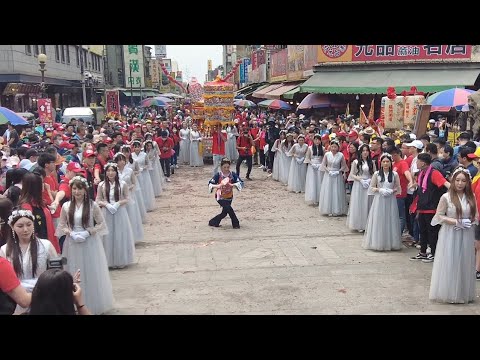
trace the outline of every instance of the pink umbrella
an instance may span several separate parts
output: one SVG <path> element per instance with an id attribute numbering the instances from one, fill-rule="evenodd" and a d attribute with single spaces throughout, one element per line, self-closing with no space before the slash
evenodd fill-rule
<path id="1" fill-rule="evenodd" d="M 298 106 L 297 110 L 305 110 L 318 108 L 337 107 L 341 107 L 344 105 L 331 103 L 329 97 L 326 95 L 316 93 L 312 93 L 307 95 Z"/>

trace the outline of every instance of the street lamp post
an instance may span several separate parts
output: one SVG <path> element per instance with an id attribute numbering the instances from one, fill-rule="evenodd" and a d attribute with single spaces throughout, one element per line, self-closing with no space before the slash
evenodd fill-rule
<path id="1" fill-rule="evenodd" d="M 38 55 L 38 60 L 40 68 L 39 70 L 41 73 L 41 85 L 40 83 L 41 91 L 41 98 L 45 98 L 45 76 L 44 74 L 46 70 L 45 68 L 46 66 L 47 56 L 44 54 L 42 53 Z"/>

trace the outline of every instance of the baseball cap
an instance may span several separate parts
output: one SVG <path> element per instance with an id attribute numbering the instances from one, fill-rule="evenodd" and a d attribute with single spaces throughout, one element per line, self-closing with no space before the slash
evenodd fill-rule
<path id="1" fill-rule="evenodd" d="M 76 146 L 75 145 L 70 143 L 66 141 L 62 141 L 64 142 L 60 143 L 59 147 L 65 149 L 72 149 Z"/>
<path id="2" fill-rule="evenodd" d="M 113 142 L 113 140 L 109 137 L 108 137 L 104 140 L 106 144 L 109 144 Z"/>
<path id="3" fill-rule="evenodd" d="M 92 150 L 85 150 L 83 154 L 84 159 L 85 158 L 90 157 L 95 157 L 95 152 Z"/>
<path id="4" fill-rule="evenodd" d="M 78 172 L 82 172 L 83 170 L 80 164 L 72 161 L 72 162 L 69 163 L 67 167 L 67 171 L 72 171 L 78 173 Z"/>
<path id="5" fill-rule="evenodd" d="M 415 147 L 420 150 L 423 149 L 423 145 L 422 141 L 418 140 L 415 140 L 410 143 L 406 143 L 405 145 L 411 147 L 411 146 Z"/>

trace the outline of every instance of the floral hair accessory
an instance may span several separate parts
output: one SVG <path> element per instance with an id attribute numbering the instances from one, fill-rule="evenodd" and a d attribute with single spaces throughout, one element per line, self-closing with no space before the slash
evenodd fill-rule
<path id="1" fill-rule="evenodd" d="M 74 177 L 69 181 L 69 186 L 71 186 L 72 185 L 74 181 L 80 181 L 85 184 L 85 185 L 88 189 L 89 185 L 87 179 L 82 176 L 78 176 L 78 175 Z"/>
<path id="2" fill-rule="evenodd" d="M 471 182 L 472 178 L 471 174 L 467 169 L 462 166 L 458 166 L 454 171 L 452 175 L 452 179 L 457 173 L 463 173 L 467 175 L 470 179 Z"/>
<path id="3" fill-rule="evenodd" d="M 114 162 L 110 162 L 108 163 L 104 166 L 104 170 L 105 170 L 109 167 L 113 167 L 118 170 L 118 166 L 117 163 Z"/>
<path id="4" fill-rule="evenodd" d="M 11 226 L 12 226 L 13 221 L 22 217 L 27 217 L 33 221 L 35 220 L 35 218 L 33 214 L 30 210 L 25 210 L 21 209 L 23 210 L 14 210 L 8 219 L 8 225 Z"/>

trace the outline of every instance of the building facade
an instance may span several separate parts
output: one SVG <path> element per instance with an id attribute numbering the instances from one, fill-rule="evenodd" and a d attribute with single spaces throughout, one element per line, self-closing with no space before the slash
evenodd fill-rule
<path id="1" fill-rule="evenodd" d="M 0 45 L 0 106 L 7 107 L 15 111 L 20 112 L 37 109 L 37 99 L 42 96 L 42 78 L 38 58 L 39 53 L 47 55 L 44 77 L 45 88 L 43 95 L 51 99 L 53 107 L 60 108 L 83 105 L 82 92 L 82 79 L 86 84 L 87 99 L 96 101 L 95 92 L 95 87 L 103 87 L 103 74 L 104 62 L 102 56 L 90 50 L 90 45 Z"/>

